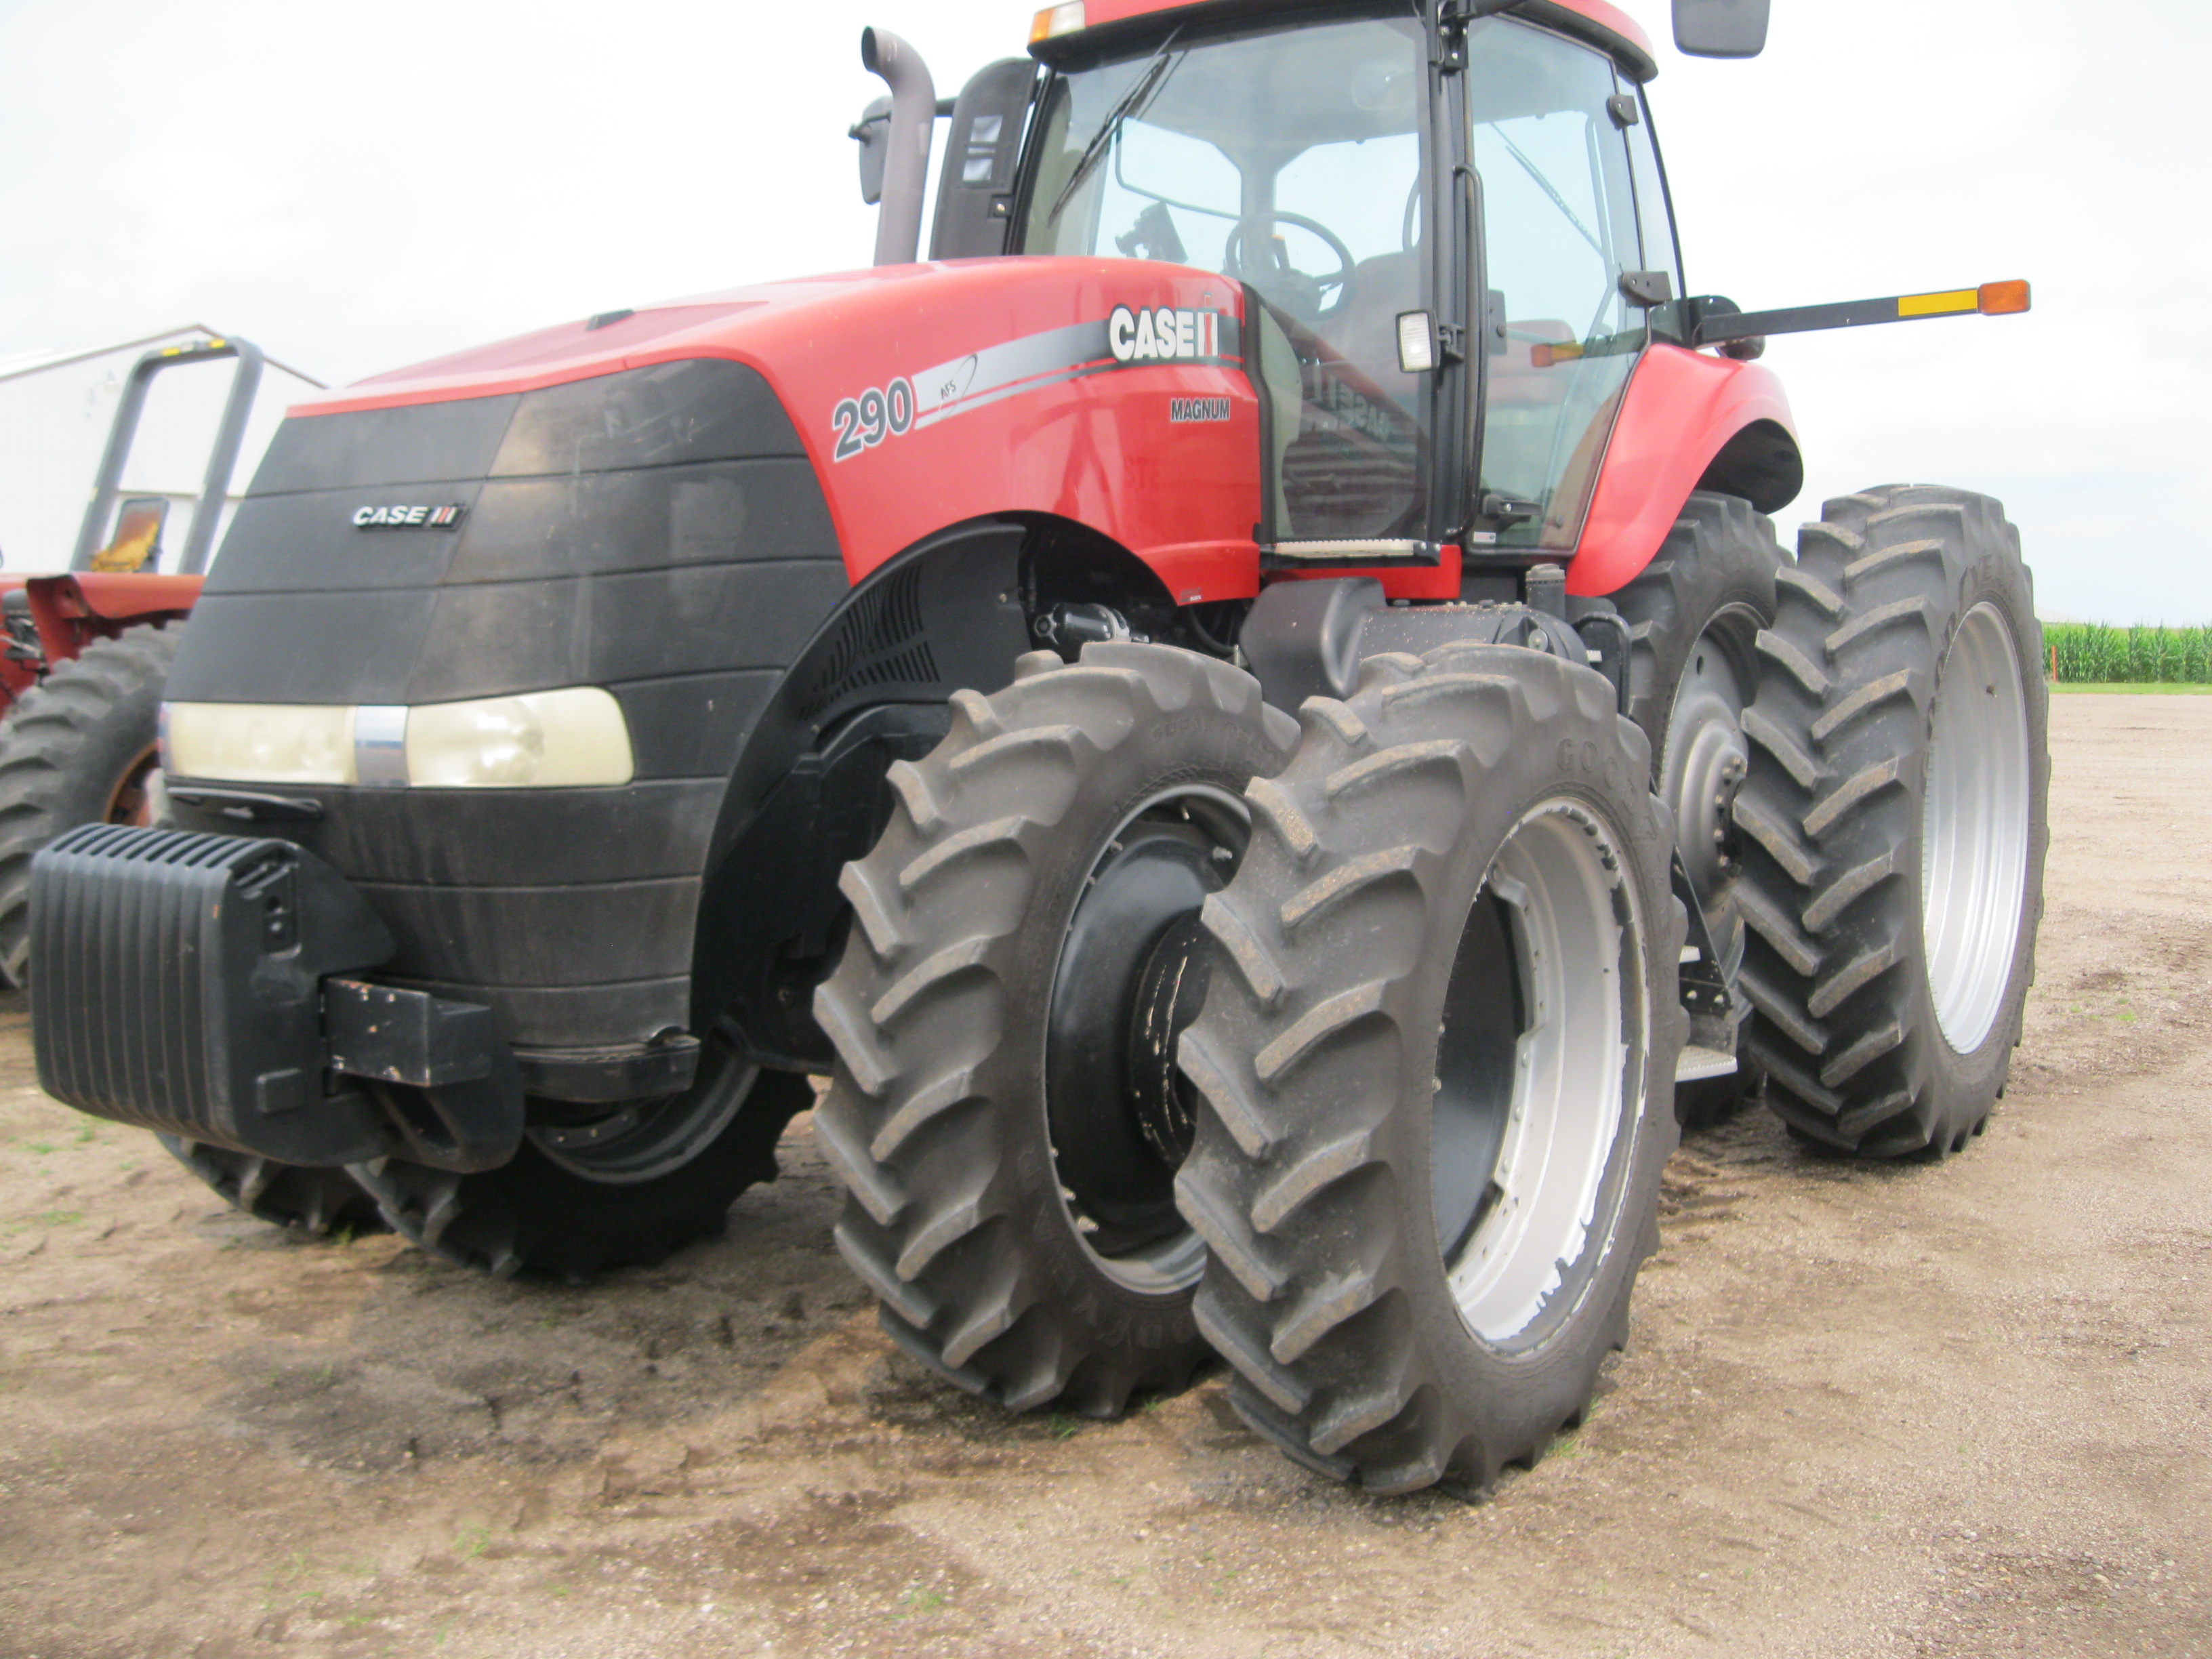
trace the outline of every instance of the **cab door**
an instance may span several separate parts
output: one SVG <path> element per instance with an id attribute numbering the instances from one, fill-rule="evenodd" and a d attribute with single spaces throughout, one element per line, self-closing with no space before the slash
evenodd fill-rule
<path id="1" fill-rule="evenodd" d="M 1672 290 L 1673 240 L 1647 248 L 1628 134 L 1643 123 L 1641 100 L 1605 53 L 1566 37 L 1516 20 L 1487 19 L 1469 28 L 1466 56 L 1469 159 L 1479 183 L 1480 264 L 1489 296 L 1479 331 L 1483 368 L 1470 512 L 1469 550 L 1569 554 L 1575 549 L 1626 380 L 1651 337 L 1652 305 Z"/>

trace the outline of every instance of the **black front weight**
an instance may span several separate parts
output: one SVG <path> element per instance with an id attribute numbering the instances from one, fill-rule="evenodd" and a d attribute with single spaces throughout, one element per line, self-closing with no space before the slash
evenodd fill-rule
<path id="1" fill-rule="evenodd" d="M 489 1011 L 342 978 L 386 961 L 396 948 L 389 931 L 357 891 L 323 860 L 286 842 L 99 824 L 70 832 L 37 855 L 32 878 L 33 1026 L 41 1087 L 88 1114 L 287 1164 L 329 1165 L 395 1155 L 451 1168 L 488 1168 L 511 1157 L 521 1130 L 522 1099 L 513 1055 L 490 1033 Z M 378 1079 L 372 1091 L 349 1073 Z"/>

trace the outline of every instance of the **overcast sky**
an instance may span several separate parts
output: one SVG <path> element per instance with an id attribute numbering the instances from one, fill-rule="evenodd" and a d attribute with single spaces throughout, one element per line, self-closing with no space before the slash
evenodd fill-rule
<path id="1" fill-rule="evenodd" d="M 919 46 L 947 95 L 976 67 L 1022 49 L 1030 10 L 987 0 L 867 0 L 866 11 L 817 4 L 347 0 L 0 0 L 0 354 L 97 343 L 192 320 L 236 331 L 333 384 L 565 319 L 681 294 L 866 263 L 874 235 L 843 130 L 878 86 L 858 67 L 859 27 L 879 23 Z M 1654 99 L 1693 291 L 1726 293 L 1748 309 L 2030 277 L 2035 313 L 1778 339 L 1766 357 L 1788 386 L 1809 464 L 1807 493 L 1779 515 L 1786 533 L 1826 495 L 1905 477 L 1976 487 L 2004 498 L 2023 532 L 2045 615 L 2123 621 L 2212 622 L 2212 512 L 2202 428 L 2212 347 L 2198 313 L 2212 290 L 2212 173 L 2202 88 L 2212 36 L 2208 0 L 1778 0 L 1768 52 L 1752 63 L 1698 63 L 1672 51 L 1662 0 L 1630 0 L 1661 48 Z"/>

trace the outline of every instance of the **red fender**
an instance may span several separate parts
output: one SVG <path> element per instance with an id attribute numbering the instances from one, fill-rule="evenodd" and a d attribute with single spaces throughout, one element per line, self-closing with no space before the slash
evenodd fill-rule
<path id="1" fill-rule="evenodd" d="M 1702 475 L 1732 438 L 1755 422 L 1772 422 L 1795 438 L 1796 428 L 1778 378 L 1760 366 L 1701 354 L 1662 343 L 1647 349 L 1630 378 L 1575 556 L 1568 565 L 1566 592 L 1581 597 L 1612 594 L 1638 575 L 1655 556 Z"/>

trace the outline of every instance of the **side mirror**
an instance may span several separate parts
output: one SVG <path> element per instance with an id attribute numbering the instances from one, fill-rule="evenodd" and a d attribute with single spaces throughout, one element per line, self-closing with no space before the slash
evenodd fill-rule
<path id="1" fill-rule="evenodd" d="M 1722 58 L 1742 58 L 1758 56 L 1765 44 L 1769 19 L 1769 0 L 1673 0 L 1673 26 L 1676 46 L 1685 54 Z"/>
<path id="2" fill-rule="evenodd" d="M 873 207 L 881 201 L 886 169 L 892 100 L 888 95 L 877 98 L 866 106 L 858 123 L 848 130 L 848 137 L 858 143 L 861 194 L 864 204 Z"/>

